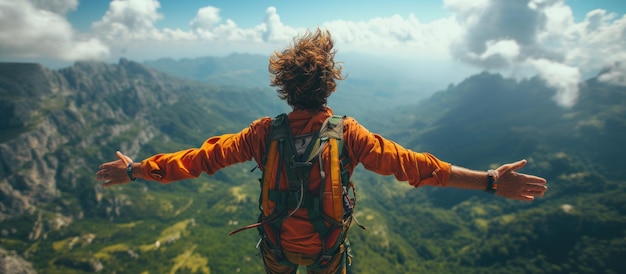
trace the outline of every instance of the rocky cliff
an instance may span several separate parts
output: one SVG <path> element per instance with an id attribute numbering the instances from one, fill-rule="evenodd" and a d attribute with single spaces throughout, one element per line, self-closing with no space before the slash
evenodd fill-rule
<path id="1" fill-rule="evenodd" d="M 86 163 L 85 159 L 72 157 L 76 150 L 87 151 L 94 150 L 93 146 L 110 142 L 114 138 L 139 126 L 144 130 L 137 133 L 132 142 L 124 142 L 120 148 L 130 153 L 137 152 L 139 144 L 150 139 L 154 130 L 147 122 L 143 111 L 146 107 L 155 108 L 176 102 L 177 96 L 172 92 L 152 92 L 172 90 L 174 81 L 168 81 L 168 77 L 130 61 L 122 60 L 116 65 L 97 63 L 78 63 L 74 66 L 57 71 L 50 70 L 37 64 L 0 64 L 0 105 L 2 113 L 0 142 L 0 221 L 11 216 L 32 212 L 61 196 L 61 192 L 77 188 L 79 173 L 91 172 L 94 168 Z M 95 150 L 93 156 L 101 156 Z M 116 121 L 127 121 L 120 124 Z"/>

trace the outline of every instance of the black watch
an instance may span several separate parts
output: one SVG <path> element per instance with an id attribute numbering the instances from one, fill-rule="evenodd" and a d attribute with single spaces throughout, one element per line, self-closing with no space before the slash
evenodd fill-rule
<path id="1" fill-rule="evenodd" d="M 487 187 L 485 190 L 486 192 L 494 194 L 497 190 L 498 186 L 497 180 L 498 174 L 498 172 L 494 170 L 489 170 L 487 171 L 488 183 Z"/>
<path id="2" fill-rule="evenodd" d="M 130 162 L 127 166 L 126 171 L 128 176 L 131 181 L 136 181 L 136 179 L 137 178 L 133 177 L 132 170 L 133 162 Z"/>

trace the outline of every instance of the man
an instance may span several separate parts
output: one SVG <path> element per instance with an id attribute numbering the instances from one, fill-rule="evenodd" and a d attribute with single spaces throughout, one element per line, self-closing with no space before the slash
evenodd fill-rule
<path id="1" fill-rule="evenodd" d="M 385 175 L 393 175 L 400 181 L 406 181 L 416 187 L 427 185 L 482 190 L 486 190 L 504 198 L 528 201 L 543 195 L 547 188 L 543 178 L 516 172 L 527 164 L 525 160 L 503 165 L 495 170 L 477 171 L 455 166 L 440 160 L 431 154 L 414 152 L 367 130 L 352 118 L 344 118 L 342 122 L 341 135 L 347 160 L 344 168 L 350 175 L 359 162 L 368 170 Z M 318 29 L 295 39 L 292 44 L 281 52 L 275 52 L 269 63 L 269 70 L 272 75 L 271 85 L 276 87 L 280 98 L 286 101 L 293 109 L 286 117 L 288 127 L 292 136 L 307 136 L 319 132 L 323 125 L 334 113 L 326 105 L 327 99 L 336 87 L 335 81 L 344 79 L 341 73 L 342 67 L 334 62 L 335 52 L 330 32 Z M 257 120 L 239 133 L 211 137 L 199 148 L 194 148 L 172 153 L 154 155 L 136 164 L 127 156 L 117 151 L 118 160 L 102 164 L 96 174 L 98 180 L 105 181 L 104 187 L 127 183 L 136 178 L 164 183 L 197 177 L 203 172 L 211 175 L 221 168 L 237 163 L 255 160 L 262 171 L 267 172 L 268 140 L 275 120 L 265 117 Z M 267 213 L 259 225 L 262 237 L 261 248 L 267 273 L 295 273 L 299 265 L 306 265 L 309 273 L 346 273 L 347 262 L 345 236 L 336 236 L 330 243 L 337 243 L 330 248 L 327 233 L 322 233 L 309 215 L 311 206 L 301 208 L 303 195 L 296 206 L 287 206 L 288 210 L 279 216 L 280 221 L 273 231 L 268 224 L 276 221 L 269 218 Z M 300 183 L 301 193 L 314 193 L 325 185 L 331 157 L 319 152 L 319 161 L 310 159 L 304 164 L 314 172 L 307 173 L 306 187 Z M 292 183 L 290 178 L 285 177 L 286 163 L 276 166 L 278 185 Z M 322 230 L 332 226 L 329 221 L 324 220 Z M 330 198 L 316 196 L 325 204 Z M 290 189 L 282 192 L 297 192 Z"/>

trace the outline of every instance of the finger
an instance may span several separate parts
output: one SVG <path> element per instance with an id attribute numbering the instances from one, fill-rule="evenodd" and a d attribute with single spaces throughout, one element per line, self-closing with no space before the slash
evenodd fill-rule
<path id="1" fill-rule="evenodd" d="M 524 159 L 513 163 L 506 164 L 501 166 L 498 170 L 499 175 L 501 176 L 506 173 L 513 171 L 518 170 L 522 168 L 526 165 L 527 161 Z"/>
<path id="2" fill-rule="evenodd" d="M 536 196 L 543 196 L 546 190 L 546 188 L 542 188 L 544 189 L 528 189 L 523 192 L 523 195 Z"/>
<path id="3" fill-rule="evenodd" d="M 543 193 L 547 191 L 548 188 L 545 186 L 536 186 L 532 188 L 527 189 L 529 190 L 527 191 L 538 192 Z"/>
<path id="4" fill-rule="evenodd" d="M 531 184 L 544 185 L 548 182 L 544 178 L 536 176 L 523 173 L 516 173 L 517 176 L 521 176 L 523 178 L 519 180 L 521 180 L 526 182 L 526 184 Z"/>
<path id="5" fill-rule="evenodd" d="M 107 173 L 105 172 L 108 171 L 108 169 L 104 168 L 104 169 L 103 168 L 99 169 L 96 173 L 96 175 Z"/>
<path id="6" fill-rule="evenodd" d="M 544 183 L 536 183 L 528 181 L 526 183 L 525 181 L 525 186 L 528 188 L 542 189 L 547 188 L 546 184 Z"/>
<path id="7" fill-rule="evenodd" d="M 106 180 L 110 180 L 111 178 L 111 173 L 106 170 L 101 170 L 96 173 L 96 179 L 102 181 Z"/>
<path id="8" fill-rule="evenodd" d="M 100 170 L 107 169 L 108 169 L 114 166 L 115 161 L 111 161 L 113 162 L 109 162 L 101 164 L 99 167 Z"/>
<path id="9" fill-rule="evenodd" d="M 130 162 L 129 157 L 123 154 L 119 151 L 116 151 L 116 155 L 119 159 L 123 161 L 124 165 L 128 165 Z"/>
<path id="10" fill-rule="evenodd" d="M 524 174 L 523 174 L 525 177 L 525 181 L 530 185 L 540 185 L 544 186 L 547 182 L 546 179 L 540 177 Z"/>
<path id="11" fill-rule="evenodd" d="M 510 171 L 515 171 L 520 169 L 524 167 L 527 163 L 528 162 L 525 159 L 509 164 L 510 167 L 509 168 Z"/>
<path id="12" fill-rule="evenodd" d="M 102 181 L 109 180 L 111 179 L 111 175 L 108 172 L 100 171 L 96 173 L 96 180 Z"/>

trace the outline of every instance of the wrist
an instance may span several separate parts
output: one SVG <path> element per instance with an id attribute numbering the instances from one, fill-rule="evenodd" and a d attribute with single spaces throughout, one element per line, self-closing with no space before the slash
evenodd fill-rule
<path id="1" fill-rule="evenodd" d="M 126 170 L 128 177 L 131 181 L 136 181 L 137 178 L 133 175 L 133 172 L 134 162 L 130 162 L 127 166 Z"/>
<path id="2" fill-rule="evenodd" d="M 487 173 L 487 186 L 485 190 L 486 192 L 490 193 L 495 194 L 498 188 L 498 181 L 497 183 L 498 177 L 498 172 L 494 170 L 488 170 Z"/>

